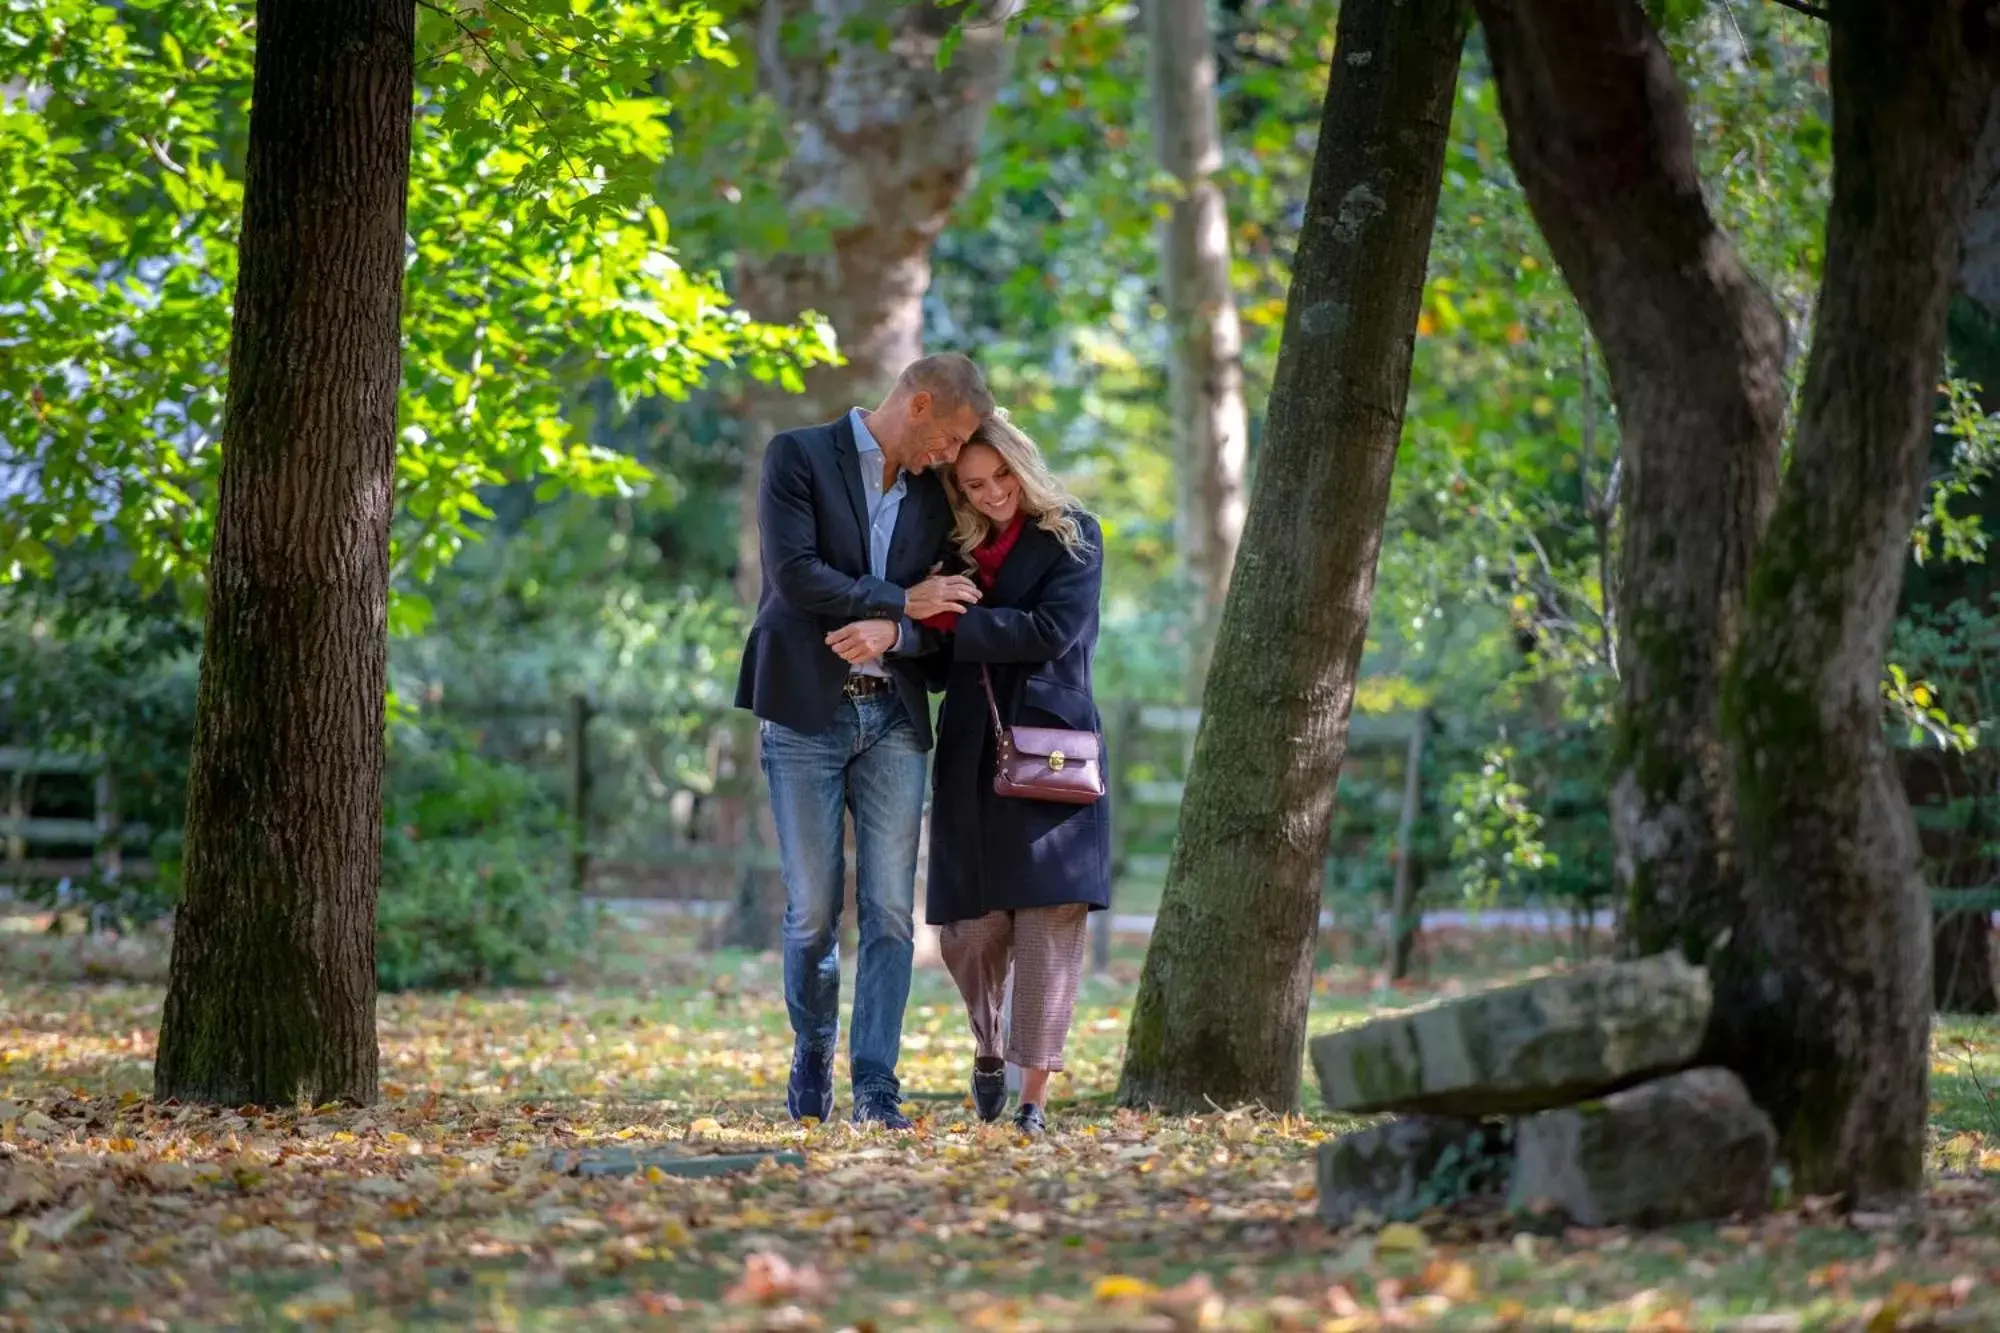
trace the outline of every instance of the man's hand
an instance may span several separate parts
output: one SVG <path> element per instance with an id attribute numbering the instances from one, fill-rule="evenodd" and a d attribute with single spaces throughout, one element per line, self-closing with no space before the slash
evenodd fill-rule
<path id="1" fill-rule="evenodd" d="M 839 657 L 851 665 L 859 665 L 879 658 L 895 646 L 898 638 L 898 624 L 887 619 L 869 619 L 852 623 L 827 635 L 825 641 Z"/>
<path id="2" fill-rule="evenodd" d="M 980 600 L 982 594 L 976 583 L 964 576 L 933 573 L 930 577 L 909 588 L 906 595 L 906 614 L 913 620 L 921 620 L 945 612 L 962 612 Z"/>

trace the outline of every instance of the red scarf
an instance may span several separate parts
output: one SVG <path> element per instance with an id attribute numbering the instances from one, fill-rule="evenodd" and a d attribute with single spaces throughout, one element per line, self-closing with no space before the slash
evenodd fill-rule
<path id="1" fill-rule="evenodd" d="M 1023 528 L 1023 515 L 1018 511 L 1006 528 L 992 533 L 971 553 L 975 566 L 974 579 L 981 587 L 990 591 L 1007 556 L 1017 542 Z M 919 623 L 944 631 L 951 631 L 955 626 L 958 613 L 944 612 L 924 619 Z"/>

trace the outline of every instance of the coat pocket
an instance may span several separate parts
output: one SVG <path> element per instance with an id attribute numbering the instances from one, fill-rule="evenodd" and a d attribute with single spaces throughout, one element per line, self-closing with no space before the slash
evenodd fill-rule
<path id="1" fill-rule="evenodd" d="M 1051 725 L 1070 730 L 1089 731 L 1100 730 L 1096 709 L 1089 693 L 1040 677 L 1030 677 L 1023 686 L 1020 710 L 1015 722 L 1021 726 Z"/>

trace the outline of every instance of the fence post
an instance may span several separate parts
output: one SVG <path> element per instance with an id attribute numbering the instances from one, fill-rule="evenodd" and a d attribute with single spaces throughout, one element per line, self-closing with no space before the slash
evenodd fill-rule
<path id="1" fill-rule="evenodd" d="M 95 782 L 96 868 L 100 878 L 108 882 L 117 880 L 122 872 L 122 849 L 123 827 L 119 807 L 118 785 L 115 774 L 108 761 L 97 771 Z"/>
<path id="2" fill-rule="evenodd" d="M 1139 728 L 1140 706 L 1138 700 L 1125 700 L 1115 708 L 1111 732 L 1106 743 L 1107 793 L 1110 804 L 1112 851 L 1109 891 L 1110 902 L 1105 911 L 1092 914 L 1090 944 L 1092 973 L 1099 976 L 1108 972 L 1118 885 L 1126 872 L 1131 821 L 1125 805 L 1130 792 L 1126 749 Z"/>
<path id="3" fill-rule="evenodd" d="M 579 692 L 571 695 L 568 727 L 571 764 L 569 787 L 569 809 L 571 828 L 571 888 L 580 895 L 586 887 L 589 865 L 591 769 L 589 759 L 588 736 L 592 710 L 588 697 Z"/>
<path id="4" fill-rule="evenodd" d="M 17 870 L 26 859 L 25 823 L 27 815 L 25 758 L 10 774 L 8 814 L 10 831 L 6 844 L 8 862 Z"/>
<path id="5" fill-rule="evenodd" d="M 1407 975 L 1416 931 L 1413 910 L 1415 876 L 1412 861 L 1414 829 L 1421 800 L 1421 769 L 1427 725 L 1427 713 L 1420 710 L 1414 715 L 1405 760 L 1403 803 L 1396 835 L 1396 863 L 1389 924 L 1389 975 L 1392 980 L 1401 980 Z"/>

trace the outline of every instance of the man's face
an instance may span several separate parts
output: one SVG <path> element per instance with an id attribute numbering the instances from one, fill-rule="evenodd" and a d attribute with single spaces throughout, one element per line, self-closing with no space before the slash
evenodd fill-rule
<path id="1" fill-rule="evenodd" d="M 921 391 L 911 396 L 909 407 L 911 455 L 906 465 L 912 470 L 924 470 L 953 463 L 980 423 L 980 418 L 970 406 L 960 405 L 950 410 L 940 410 L 938 401 L 928 392 Z"/>

